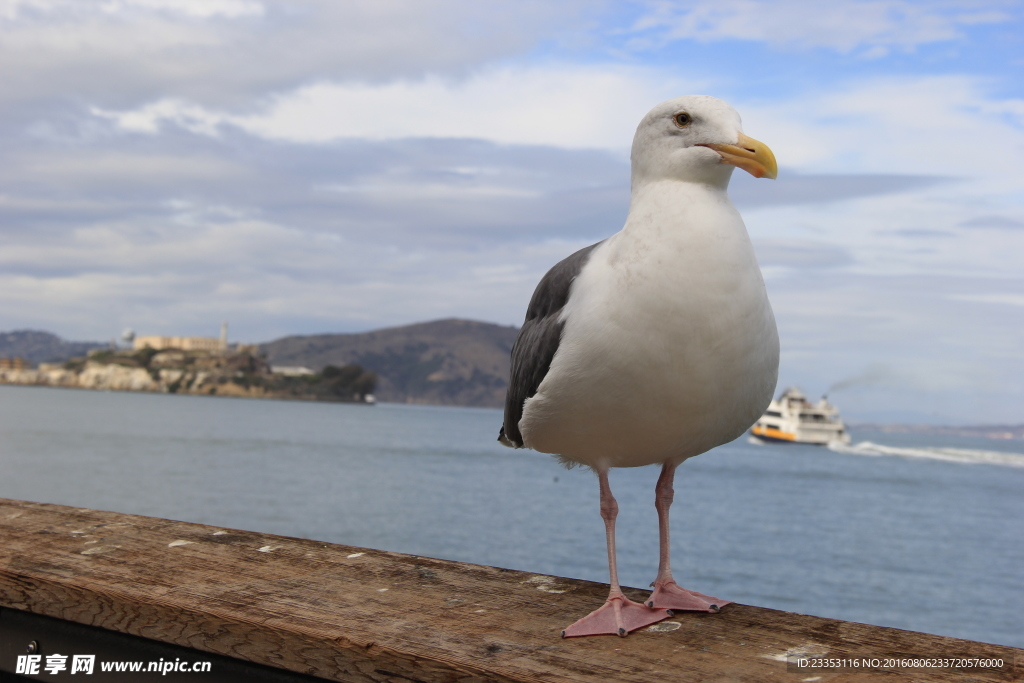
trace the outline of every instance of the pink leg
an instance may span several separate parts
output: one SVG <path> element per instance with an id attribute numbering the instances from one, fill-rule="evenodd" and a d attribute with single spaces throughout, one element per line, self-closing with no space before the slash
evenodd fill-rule
<path id="1" fill-rule="evenodd" d="M 677 464 L 666 461 L 656 487 L 656 507 L 659 518 L 660 546 L 660 558 L 658 576 L 652 585 L 655 589 L 646 602 L 646 606 L 675 610 L 701 611 L 718 612 L 720 608 L 730 602 L 681 588 L 673 579 L 670 566 L 669 511 L 674 498 L 673 480 Z"/>
<path id="2" fill-rule="evenodd" d="M 620 588 L 617 575 L 615 544 L 615 521 L 618 510 L 617 503 L 610 490 L 606 468 L 600 468 L 598 472 L 601 500 L 601 515 L 605 522 L 610 575 L 610 593 L 604 605 L 587 616 L 574 623 L 562 631 L 562 637 L 569 637 L 593 635 L 616 635 L 623 636 L 632 631 L 660 621 L 672 615 L 668 609 L 654 609 L 626 598 Z"/>

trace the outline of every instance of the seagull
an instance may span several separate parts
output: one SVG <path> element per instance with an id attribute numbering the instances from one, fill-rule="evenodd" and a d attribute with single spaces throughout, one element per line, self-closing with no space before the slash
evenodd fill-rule
<path id="1" fill-rule="evenodd" d="M 746 227 L 726 192 L 733 169 L 738 167 L 757 177 L 777 177 L 775 156 L 766 145 L 743 134 L 739 114 L 725 102 L 709 96 L 684 96 L 658 104 L 640 121 L 631 152 L 632 183 L 629 212 L 623 230 L 560 261 L 537 285 L 511 354 L 511 372 L 499 442 L 554 455 L 566 466 L 584 465 L 597 473 L 608 554 L 610 593 L 604 605 L 563 630 L 562 637 L 608 634 L 622 636 L 673 615 L 673 610 L 717 611 L 729 602 L 679 587 L 670 569 L 669 516 L 676 468 L 685 460 L 739 437 L 761 416 L 771 400 L 778 380 L 779 342 L 774 317 Z M 615 523 L 618 507 L 609 485 L 608 472 L 611 467 L 638 467 L 662 464 L 654 495 L 659 519 L 660 566 L 650 597 L 642 604 L 627 599 L 621 591 L 616 568 Z"/>

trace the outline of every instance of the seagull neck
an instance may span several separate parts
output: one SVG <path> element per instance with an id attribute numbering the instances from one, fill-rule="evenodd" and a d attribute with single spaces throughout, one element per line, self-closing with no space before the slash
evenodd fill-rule
<path id="1" fill-rule="evenodd" d="M 675 201 L 706 201 L 719 202 L 723 200 L 728 201 L 727 192 L 727 185 L 720 185 L 716 183 L 694 182 L 671 179 L 658 179 L 635 184 L 631 189 L 631 209 L 638 205 L 651 201 L 662 203 L 667 199 L 671 199 Z"/>
<path id="2" fill-rule="evenodd" d="M 632 190 L 629 215 L 624 230 L 628 232 L 639 230 L 645 232 L 670 216 L 673 223 L 681 221 L 696 225 L 710 221 L 715 222 L 715 217 L 730 221 L 739 217 L 726 192 L 726 187 L 715 184 L 663 179 L 637 184 Z"/>

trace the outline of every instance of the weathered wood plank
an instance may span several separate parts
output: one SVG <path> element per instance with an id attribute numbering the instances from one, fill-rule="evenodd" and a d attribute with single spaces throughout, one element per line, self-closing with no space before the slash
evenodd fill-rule
<path id="1" fill-rule="evenodd" d="M 0 605 L 184 646 L 336 681 L 708 681 L 820 680 L 825 681 L 999 681 L 1022 680 L 1024 650 L 741 605 L 727 605 L 720 614 L 684 614 L 625 638 L 560 639 L 560 629 L 602 603 L 608 587 L 600 584 L 407 555 L 124 514 L 0 499 Z M 788 671 L 784 654 L 798 652 L 826 653 L 830 656 L 995 657 L 1020 665 L 998 671 L 908 670 Z M 627 590 L 635 599 L 647 593 Z"/>

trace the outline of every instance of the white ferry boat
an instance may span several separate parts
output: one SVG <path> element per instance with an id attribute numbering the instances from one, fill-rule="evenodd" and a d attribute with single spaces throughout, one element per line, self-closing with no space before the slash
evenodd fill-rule
<path id="1" fill-rule="evenodd" d="M 802 392 L 795 388 L 787 388 L 780 397 L 772 401 L 764 414 L 751 429 L 751 434 L 757 439 L 764 441 L 785 442 L 824 445 L 836 442 L 849 445 L 851 438 L 835 406 L 828 403 L 826 397 L 822 397 L 817 404 L 810 403 Z"/>

